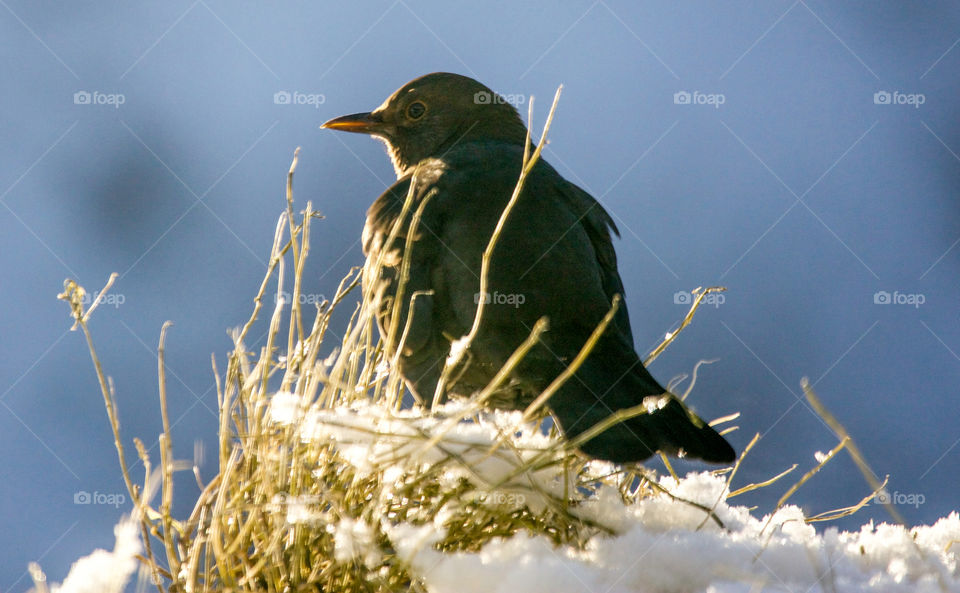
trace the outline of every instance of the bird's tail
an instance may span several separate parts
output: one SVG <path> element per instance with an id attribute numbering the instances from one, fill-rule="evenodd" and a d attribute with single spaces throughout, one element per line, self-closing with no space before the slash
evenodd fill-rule
<path id="1" fill-rule="evenodd" d="M 735 451 L 724 438 L 671 394 L 667 393 L 660 396 L 649 396 L 643 405 L 646 411 L 612 426 L 579 446 L 580 450 L 592 457 L 622 463 L 643 461 L 658 452 L 716 463 L 729 463 L 735 460 Z M 553 410 L 568 439 L 572 439 L 592 428 Z M 601 422 L 610 416 L 609 412 L 605 418 L 599 418 Z"/>
<path id="2" fill-rule="evenodd" d="M 729 443 L 704 421 L 685 406 L 683 402 L 660 386 L 637 359 L 630 364 L 623 349 L 605 348 L 599 356 L 592 354 L 578 371 L 554 396 L 548 404 L 568 440 L 574 439 L 617 413 L 626 414 L 638 413 L 618 422 L 579 446 L 580 450 L 593 457 L 620 463 L 643 461 L 658 452 L 716 463 L 731 463 L 737 455 Z"/>

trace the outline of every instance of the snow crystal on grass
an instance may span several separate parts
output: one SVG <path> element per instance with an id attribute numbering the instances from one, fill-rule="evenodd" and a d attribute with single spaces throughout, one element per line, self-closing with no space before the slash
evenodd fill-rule
<path id="1" fill-rule="evenodd" d="M 356 559 L 363 561 L 366 565 L 372 568 L 379 564 L 381 557 L 379 551 L 374 545 L 374 532 L 370 525 L 362 520 L 343 519 L 336 526 L 331 526 L 334 532 L 335 552 L 335 558 L 340 562 L 346 562 Z"/>

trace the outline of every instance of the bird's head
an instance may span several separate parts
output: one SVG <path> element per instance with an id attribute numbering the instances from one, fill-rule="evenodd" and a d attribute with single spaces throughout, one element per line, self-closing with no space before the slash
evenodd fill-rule
<path id="1" fill-rule="evenodd" d="M 515 108 L 487 87 L 471 78 L 451 73 L 432 73 L 413 80 L 396 91 L 373 111 L 342 116 L 325 122 L 321 127 L 336 130 L 369 134 L 384 141 L 399 179 L 424 159 L 441 156 L 457 144 L 480 140 L 492 140 L 524 145 L 526 129 Z"/>

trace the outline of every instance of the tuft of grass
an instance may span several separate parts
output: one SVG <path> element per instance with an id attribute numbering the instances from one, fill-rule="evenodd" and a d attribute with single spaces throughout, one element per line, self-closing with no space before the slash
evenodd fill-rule
<path id="1" fill-rule="evenodd" d="M 396 350 L 385 347 L 372 319 L 384 295 L 358 293 L 363 275 L 378 273 L 382 260 L 354 269 L 340 282 L 333 298 L 305 311 L 300 299 L 304 264 L 309 254 L 311 222 L 319 216 L 309 201 L 301 212 L 294 211 L 293 178 L 299 156 L 296 152 L 287 177 L 286 209 L 277 224 L 268 267 L 248 322 L 231 332 L 233 345 L 222 371 L 212 358 L 220 418 L 216 477 L 204 484 L 196 467 L 173 459 L 171 429 L 166 406 L 164 347 L 167 325 L 160 330 L 158 377 L 163 428 L 157 465 L 139 440 L 134 445 L 145 469 L 142 483 L 133 480 L 120 432 L 113 385 L 102 369 L 87 322 L 98 302 L 84 311 L 84 288 L 68 279 L 60 298 L 68 302 L 77 328 L 84 333 L 102 391 L 121 466 L 144 544 L 143 564 L 159 592 L 242 591 L 426 591 L 410 564 L 411 546 L 428 546 L 442 553 L 480 550 L 490 540 L 522 533 L 546 537 L 556 545 L 583 549 L 592 538 L 615 535 L 618 526 L 606 524 L 587 509 L 599 487 L 612 485 L 626 506 L 648 496 L 668 495 L 653 471 L 638 466 L 623 468 L 587 460 L 543 425 L 547 400 L 586 355 L 620 302 L 614 298 L 610 314 L 570 367 L 523 413 L 489 413 L 483 403 L 548 326 L 543 319 L 490 385 L 467 401 L 434 404 L 430 409 L 404 407 L 404 384 L 392 369 Z M 172 517 L 174 474 L 192 470 L 202 491 L 187 518 Z M 484 271 L 500 230 L 543 146 L 556 104 L 556 98 L 539 144 L 527 153 L 517 188 L 484 255 Z M 276 306 L 268 312 L 265 344 L 254 353 L 245 344 L 251 329 L 263 316 L 269 286 L 276 286 Z M 653 351 L 647 361 L 659 355 L 690 322 L 704 296 L 722 287 L 701 289 L 681 325 Z M 343 338 L 331 347 L 328 334 L 334 313 L 344 306 L 353 308 Z M 729 486 L 744 456 L 728 472 L 726 498 L 773 484 L 794 468 L 767 481 L 730 491 Z M 411 191 L 403 207 L 401 221 L 410 216 L 414 228 L 427 201 L 415 205 Z M 402 343 L 407 329 L 396 325 L 388 330 L 388 343 Z M 402 286 L 392 307 L 407 306 L 418 294 L 405 295 Z M 704 522 L 721 523 L 711 508 L 690 502 L 704 511 Z M 645 411 L 640 407 L 622 412 L 609 422 Z M 470 341 L 484 314 L 481 298 Z M 392 229 L 387 243 L 399 240 L 400 223 Z M 443 376 L 447 379 L 458 361 L 452 359 Z M 606 423 L 588 432 L 585 439 L 606 427 Z M 849 446 L 846 436 L 836 450 Z"/>

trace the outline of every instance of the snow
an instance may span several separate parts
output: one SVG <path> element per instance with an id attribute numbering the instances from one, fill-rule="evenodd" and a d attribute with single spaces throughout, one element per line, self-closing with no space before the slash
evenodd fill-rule
<path id="1" fill-rule="evenodd" d="M 745 593 L 751 591 L 856 591 L 913 592 L 940 591 L 935 571 L 943 571 L 946 591 L 960 591 L 956 577 L 956 557 L 948 559 L 942 548 L 921 547 L 930 556 L 923 562 L 907 541 L 909 537 L 902 528 L 889 526 L 865 526 L 860 533 L 840 533 L 831 529 L 821 536 L 796 532 L 777 535 L 765 547 L 747 531 L 728 533 L 677 528 L 654 532 L 637 523 L 619 537 L 596 539 L 585 553 L 553 548 L 546 540 L 522 535 L 487 545 L 479 554 L 445 554 L 421 547 L 412 560 L 431 592 L 495 593 L 515 591 L 560 593 L 588 591 L 605 592 L 684 592 Z M 957 517 L 955 513 L 931 527 L 921 527 L 916 531 L 936 539 L 957 535 Z M 399 532 L 401 544 L 411 539 Z"/>
<path id="2" fill-rule="evenodd" d="M 116 544 L 112 552 L 101 549 L 94 550 L 91 554 L 76 561 L 62 584 L 50 586 L 51 593 L 122 593 L 127 583 L 139 566 L 136 556 L 142 552 L 138 524 L 128 518 L 115 525 Z"/>
<path id="3" fill-rule="evenodd" d="M 821 535 L 803 522 L 800 509 L 789 505 L 777 512 L 766 532 L 761 531 L 767 517 L 752 517 L 746 508 L 719 504 L 716 511 L 730 531 L 724 531 L 711 522 L 698 531 L 703 516 L 688 505 L 660 496 L 642 501 L 628 513 L 618 537 L 595 537 L 585 552 L 555 548 L 544 538 L 522 535 L 489 543 L 479 554 L 443 554 L 423 545 L 434 540 L 429 534 L 401 529 L 387 530 L 404 557 L 409 559 L 432 592 L 495 593 L 516 591 L 560 593 L 590 591 L 611 593 L 674 592 L 746 593 L 753 591 L 931 592 L 960 591 L 957 551 L 945 552 L 949 542 L 960 538 L 960 515 L 953 513 L 932 526 L 915 528 L 916 540 L 902 526 L 868 524 L 853 533 L 828 529 Z M 690 475 L 679 482 L 677 490 L 697 490 L 705 486 L 722 487 L 723 481 L 707 473 Z M 707 505 L 710 498 L 691 497 Z M 939 588 L 938 575 L 943 577 L 944 589 Z"/>
<path id="4" fill-rule="evenodd" d="M 703 516 L 689 505 L 659 495 L 642 501 L 627 513 L 619 536 L 594 538 L 585 552 L 554 548 L 546 539 L 523 535 L 490 543 L 479 554 L 443 554 L 425 546 L 440 535 L 401 529 L 387 530 L 403 556 L 413 564 L 432 592 L 495 593 L 515 591 L 560 593 L 590 591 L 611 593 L 660 592 L 746 593 L 753 591 L 845 591 L 922 592 L 960 591 L 957 551 L 945 552 L 949 542 L 960 538 L 960 515 L 953 513 L 932 526 L 915 528 L 916 540 L 901 526 L 869 524 L 852 533 L 829 529 L 821 535 L 804 522 L 800 509 L 789 505 L 776 513 L 770 527 L 763 531 L 767 517 L 752 517 L 747 509 L 722 503 L 715 509 L 728 528 L 726 532 L 711 522 L 698 531 Z M 696 496 L 723 487 L 723 481 L 707 473 L 687 475 L 672 491 L 704 504 L 712 504 L 711 496 Z M 939 588 L 938 575 L 943 576 L 944 588 Z"/>
<path id="5" fill-rule="evenodd" d="M 331 527 L 334 534 L 335 548 L 335 557 L 339 562 L 344 563 L 357 559 L 365 563 L 368 567 L 373 568 L 381 562 L 381 556 L 374 545 L 374 531 L 372 526 L 361 520 L 346 519 Z"/>
<path id="6" fill-rule="evenodd" d="M 524 533 L 490 542 L 478 553 L 441 553 L 432 547 L 446 535 L 442 516 L 425 525 L 380 523 L 397 552 L 432 593 L 582 593 L 634 593 L 861 592 L 909 593 L 960 592 L 960 542 L 960 514 L 955 512 L 931 525 L 907 529 L 898 525 L 868 523 L 855 533 L 829 528 L 820 533 L 804 521 L 802 510 L 791 504 L 763 517 L 725 500 L 729 490 L 724 478 L 705 472 L 690 474 L 678 481 L 664 476 L 659 483 L 674 496 L 712 508 L 725 527 L 705 518 L 703 510 L 666 495 L 654 495 L 627 506 L 613 486 L 600 487 L 575 511 L 578 516 L 610 527 L 617 535 L 594 537 L 582 551 L 572 547 L 555 547 L 546 537 Z M 470 471 L 447 470 L 441 480 L 467 476 L 477 484 L 497 484 L 524 460 L 528 460 L 552 442 L 548 437 L 518 424 L 519 414 L 496 412 L 477 423 L 458 422 L 464 405 L 452 402 L 430 417 L 415 411 L 392 412 L 366 403 L 335 410 L 303 410 L 294 395 L 276 394 L 272 410 L 274 420 L 283 423 L 299 417 L 302 439 L 331 441 L 357 470 L 368 472 L 391 464 L 386 474 L 394 477 L 429 466 L 453 453 L 463 459 Z M 562 471 L 554 467 L 510 480 L 485 496 L 500 504 L 537 506 L 539 496 L 563 493 Z M 339 556 L 341 534 L 351 557 L 366 554 L 356 546 L 370 532 L 351 523 L 336 527 Z M 513 434 L 514 456 L 487 454 L 500 433 Z M 596 476 L 610 471 L 610 464 L 594 462 Z"/>

